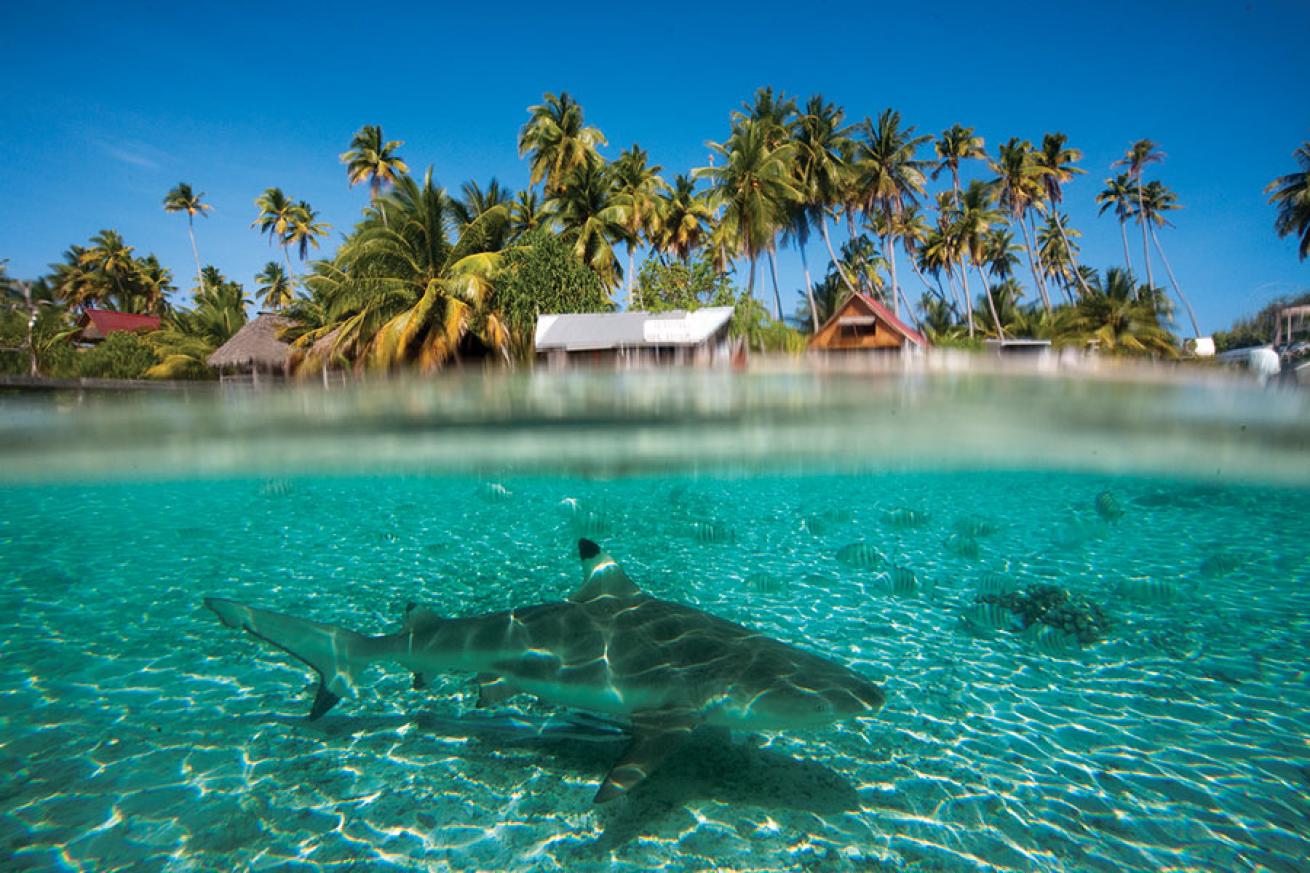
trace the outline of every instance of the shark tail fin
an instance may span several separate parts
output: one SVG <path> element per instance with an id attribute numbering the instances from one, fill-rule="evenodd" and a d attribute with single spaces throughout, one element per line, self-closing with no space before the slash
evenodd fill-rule
<path id="1" fill-rule="evenodd" d="M 241 629 L 281 649 L 314 669 L 320 680 L 309 715 L 309 720 L 316 720 L 328 711 L 344 696 L 353 696 L 358 684 L 358 673 L 376 654 L 373 638 L 337 626 L 323 624 L 254 608 L 229 600 L 217 598 L 205 598 L 204 605 L 214 611 L 226 626 Z"/>

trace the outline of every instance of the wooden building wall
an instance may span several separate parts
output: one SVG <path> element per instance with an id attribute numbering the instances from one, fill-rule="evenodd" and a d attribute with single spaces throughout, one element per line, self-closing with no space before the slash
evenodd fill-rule
<path id="1" fill-rule="evenodd" d="M 809 345 L 810 349 L 831 350 L 854 350 L 899 349 L 906 341 L 903 335 L 888 326 L 857 298 L 852 298 L 842 308 L 837 317 L 824 326 L 812 339 Z M 841 325 L 842 317 L 876 318 L 871 325 Z"/>

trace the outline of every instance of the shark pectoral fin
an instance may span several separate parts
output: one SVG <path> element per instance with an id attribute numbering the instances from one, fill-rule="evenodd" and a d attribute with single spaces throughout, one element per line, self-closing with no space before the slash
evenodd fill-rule
<path id="1" fill-rule="evenodd" d="M 594 803 L 604 803 L 624 794 L 647 777 L 673 752 L 680 746 L 689 735 L 696 722 L 695 717 L 687 711 L 654 711 L 633 715 L 633 738 L 623 754 L 609 772 L 594 798 Z"/>
<path id="2" fill-rule="evenodd" d="M 479 696 L 476 704 L 477 708 L 486 708 L 494 706 L 515 695 L 519 691 L 499 675 L 487 673 L 477 675 L 476 680 L 479 687 Z"/>
<path id="3" fill-rule="evenodd" d="M 580 539 L 578 545 L 582 568 L 583 584 L 568 600 L 578 603 L 584 603 L 602 596 L 621 597 L 631 597 L 641 593 L 639 587 L 630 580 L 619 565 L 593 541 L 586 539 Z"/>

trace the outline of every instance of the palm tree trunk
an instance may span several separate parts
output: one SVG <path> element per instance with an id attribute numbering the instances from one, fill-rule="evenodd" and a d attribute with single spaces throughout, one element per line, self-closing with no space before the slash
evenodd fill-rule
<path id="1" fill-rule="evenodd" d="M 812 327 L 813 331 L 817 334 L 819 327 L 818 315 L 815 298 L 813 292 L 812 282 L 808 264 L 805 245 L 802 242 L 798 247 L 800 252 L 802 263 L 805 286 L 810 312 Z"/>
<path id="2" fill-rule="evenodd" d="M 629 242 L 627 246 L 628 252 L 628 271 L 625 277 L 627 306 L 628 311 L 633 309 L 633 283 L 634 257 L 633 244 Z"/>
<path id="3" fill-rule="evenodd" d="M 1149 256 L 1147 224 L 1145 218 L 1143 196 L 1140 176 L 1137 187 L 1139 209 L 1138 214 L 1138 220 L 1142 227 L 1142 238 L 1146 273 L 1148 287 L 1154 289 L 1153 276 Z"/>
<path id="4" fill-rule="evenodd" d="M 193 215 L 188 211 L 188 228 L 197 272 L 198 288 L 203 289 L 203 281 L 201 277 L 201 266 L 198 255 L 198 250 L 194 234 L 193 221 Z"/>
<path id="5" fill-rule="evenodd" d="M 1125 258 L 1125 267 L 1130 278 L 1130 285 L 1132 289 L 1132 296 L 1134 301 L 1138 300 L 1137 287 L 1137 283 L 1131 280 L 1132 274 L 1132 270 L 1126 231 L 1126 215 L 1120 216 L 1121 230 L 1121 236 Z"/>
<path id="6" fill-rule="evenodd" d="M 1036 263 L 1033 256 L 1033 248 L 1027 225 L 1024 220 L 1022 215 L 1018 215 L 1016 218 L 1024 237 L 1030 266 L 1038 291 L 1042 298 L 1045 310 L 1049 313 L 1052 309 L 1049 298 L 1044 287 L 1038 278 Z"/>
<path id="7" fill-rule="evenodd" d="M 963 286 L 963 294 L 965 301 L 966 315 L 968 323 L 969 336 L 972 340 L 975 334 L 975 329 L 972 305 L 971 294 L 968 282 L 968 271 L 963 259 L 961 259 L 961 278 Z"/>
<path id="8" fill-rule="evenodd" d="M 890 233 L 883 237 L 884 249 L 888 255 L 889 270 L 892 286 L 892 293 L 894 308 L 894 313 L 899 319 L 901 314 L 900 301 L 900 290 L 898 285 L 895 253 L 894 236 Z"/>
<path id="9" fill-rule="evenodd" d="M 1004 331 L 1001 325 L 993 296 L 988 283 L 985 277 L 980 269 L 980 278 L 982 282 L 989 307 L 997 333 L 997 337 L 1000 341 L 1005 339 Z"/>
<path id="10" fill-rule="evenodd" d="M 1091 291 L 1087 284 L 1078 267 L 1077 261 L 1072 251 L 1069 240 L 1063 227 L 1061 216 L 1057 210 L 1054 214 L 1056 225 L 1062 240 L 1076 279 L 1084 296 L 1090 295 Z"/>
<path id="11" fill-rule="evenodd" d="M 857 293 L 853 283 L 846 272 L 842 263 L 837 257 L 832 246 L 828 229 L 826 225 L 826 217 L 821 217 L 819 223 L 824 241 L 832 263 L 836 268 L 843 282 L 852 296 Z"/>
<path id="12" fill-rule="evenodd" d="M 1194 311 L 1190 303 L 1183 293 L 1178 283 L 1156 234 L 1154 227 L 1150 227 L 1150 234 L 1176 293 L 1186 308 L 1193 330 L 1193 338 L 1200 338 L 1199 328 Z"/>
<path id="13" fill-rule="evenodd" d="M 289 258 L 289 251 L 287 246 L 284 242 L 282 246 L 284 254 L 284 259 L 287 269 L 289 278 L 293 281 L 296 277 Z"/>
<path id="14" fill-rule="evenodd" d="M 1034 243 L 1032 254 L 1036 267 L 1035 274 L 1045 299 L 1049 300 L 1049 286 L 1047 282 L 1046 266 L 1043 261 L 1040 250 L 1036 245 L 1037 235 L 1033 214 L 1030 210 L 1027 214 L 1030 229 Z"/>
<path id="15" fill-rule="evenodd" d="M 753 298 L 753 292 L 756 268 L 756 255 L 752 253 L 750 256 L 750 265 L 748 277 L 748 296 Z"/>
<path id="16" fill-rule="evenodd" d="M 775 320 L 781 321 L 781 301 L 777 277 L 775 253 L 771 247 L 767 253 L 775 299 L 775 310 L 774 314 Z"/>

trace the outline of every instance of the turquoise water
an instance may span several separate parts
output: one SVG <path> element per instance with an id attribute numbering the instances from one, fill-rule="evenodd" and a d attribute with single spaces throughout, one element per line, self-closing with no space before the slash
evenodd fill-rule
<path id="1" fill-rule="evenodd" d="M 154 477 L 86 475 L 100 445 L 35 446 L 30 434 L 53 432 L 39 403 L 14 424 L 0 503 L 0 870 L 797 870 L 1305 870 L 1310 841 L 1310 489 L 1250 477 L 1088 469 L 1073 456 L 1045 455 L 1038 470 L 955 455 L 934 464 L 889 453 L 884 464 L 696 464 L 647 433 L 591 420 L 615 445 L 595 458 L 606 476 L 582 476 L 585 459 L 549 474 L 539 456 L 492 471 L 385 469 L 385 463 L 287 465 L 253 474 L 249 431 L 232 430 L 228 470 L 196 456 L 185 476 L 178 426 L 161 438 L 157 409 L 142 414 L 141 454 L 178 452 Z M 651 594 L 697 607 L 846 664 L 885 687 L 887 705 L 872 719 L 767 735 L 702 733 L 626 798 L 596 807 L 591 796 L 624 745 L 623 725 L 550 707 L 524 695 L 482 710 L 468 676 L 442 676 L 417 692 L 404 671 L 377 669 L 362 693 L 311 724 L 309 671 L 276 649 L 221 625 L 200 601 L 210 594 L 374 633 L 393 631 L 410 600 L 458 616 L 562 599 L 578 586 L 577 536 L 597 538 Z M 979 621 L 978 598 L 1050 584 L 1107 616 L 1101 640 L 1088 645 Z M 536 433 L 543 453 L 583 437 L 566 415 Z M 460 437 L 391 426 L 373 437 L 428 444 Z M 1271 443 L 1304 458 L 1305 444 L 1283 419 Z M 1177 457 L 1225 443 L 1227 432 L 1212 425 Z M 29 453 L 49 464 L 26 478 L 16 461 L 24 439 Z M 1112 419 L 1124 437 L 1107 455 L 1148 444 Z M 741 415 L 716 415 L 694 426 L 733 428 Z M 47 474 L 77 451 L 76 477 Z M 1256 427 L 1230 415 L 1231 430 Z"/>

